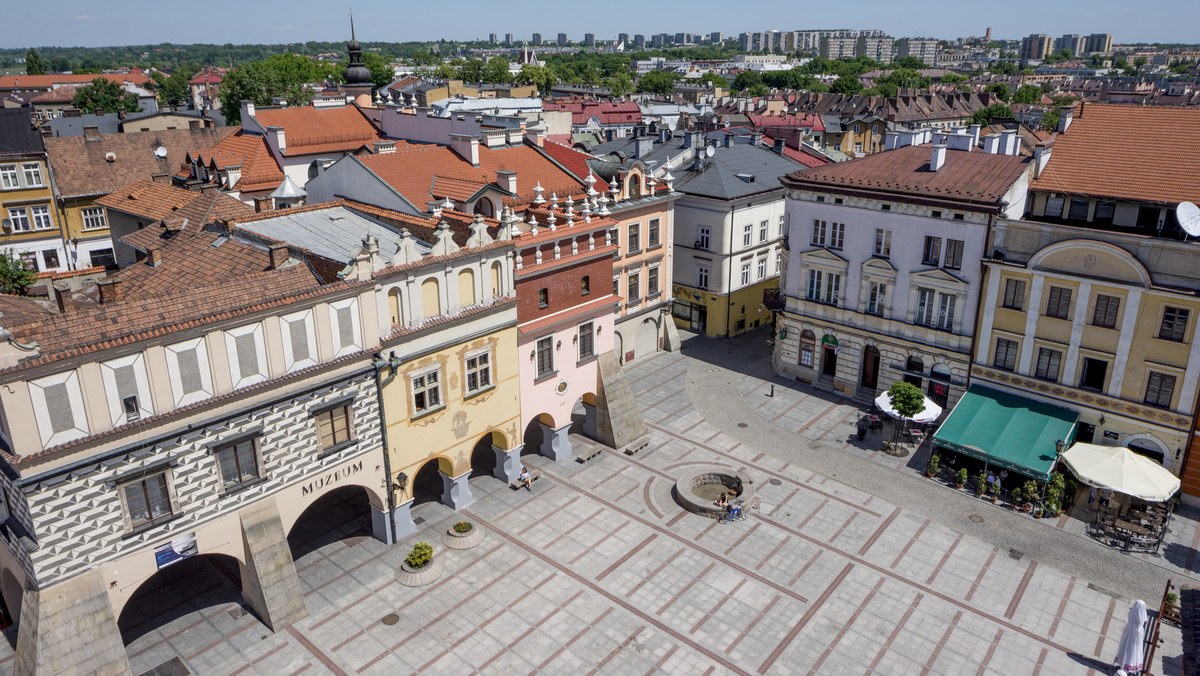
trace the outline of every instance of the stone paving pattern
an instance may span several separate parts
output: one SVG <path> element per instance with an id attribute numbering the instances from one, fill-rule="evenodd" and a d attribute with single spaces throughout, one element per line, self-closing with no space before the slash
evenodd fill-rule
<path id="1" fill-rule="evenodd" d="M 176 657 L 194 674 L 500 673 L 891 674 L 1107 674 L 1133 594 L 1161 587 L 1167 571 L 1149 562 L 1110 553 L 1101 545 L 983 503 L 902 471 L 881 468 L 896 486 L 885 490 L 861 463 L 878 463 L 865 449 L 860 457 L 838 451 L 854 412 L 839 401 L 777 386 L 776 399 L 761 405 L 754 393 L 771 379 L 743 374 L 760 366 L 762 346 L 732 356 L 739 373 L 705 361 L 718 353 L 684 350 L 640 363 L 626 372 L 649 430 L 651 444 L 633 457 L 607 450 L 585 464 L 526 456 L 523 461 L 544 471 L 532 491 L 516 491 L 488 476 L 471 479 L 476 502 L 459 513 L 432 502 L 414 508 L 422 533 L 392 548 L 365 536 L 365 502 L 340 498 L 322 514 L 323 538 L 293 546 L 310 617 L 275 635 L 238 603 L 236 562 L 218 559 L 187 577 L 189 585 L 166 585 L 139 599 L 148 620 L 128 629 L 130 661 L 138 674 Z M 747 472 L 755 481 L 762 508 L 744 521 L 724 525 L 683 511 L 670 496 L 675 474 L 699 462 Z M 395 583 L 394 572 L 417 538 L 433 543 L 445 570 L 440 581 L 421 589 Z M 488 531 L 476 549 L 456 552 L 440 546 L 440 533 L 463 517 Z M 1179 673 L 1180 632 L 1164 625 L 1165 644 L 1155 673 Z M 987 523 L 971 533 L 955 526 L 965 504 L 986 517 Z M 1071 563 L 1085 557 L 1101 562 L 1086 578 Z M 835 468 L 822 474 L 796 460 L 805 457 Z M 705 393 L 706 377 L 725 379 L 719 391 Z M 6 646 L 0 670 L 11 671 L 12 653 Z M 578 454 L 592 442 L 573 436 Z M 1070 556 L 1056 558 L 1054 547 L 1070 549 Z M 894 502 L 876 496 L 891 490 Z M 719 349 L 739 349 L 731 340 Z"/>

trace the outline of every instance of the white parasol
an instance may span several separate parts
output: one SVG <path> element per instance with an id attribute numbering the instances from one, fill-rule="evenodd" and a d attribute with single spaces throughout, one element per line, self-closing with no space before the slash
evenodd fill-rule
<path id="1" fill-rule="evenodd" d="M 1151 459 L 1123 447 L 1103 446 L 1086 443 L 1076 443 L 1060 457 L 1084 483 L 1136 497 L 1149 502 L 1163 502 L 1175 494 L 1181 487 L 1180 479 Z"/>
<path id="2" fill-rule="evenodd" d="M 1144 652 L 1145 628 L 1147 621 L 1147 614 L 1145 602 L 1138 599 L 1131 608 L 1128 614 L 1127 623 L 1121 636 L 1116 657 L 1114 663 L 1117 667 L 1131 674 L 1140 673 L 1144 668 Z"/>
<path id="3" fill-rule="evenodd" d="M 920 423 L 929 423 L 935 421 L 941 414 L 943 410 L 940 406 L 931 401 L 928 397 L 923 395 L 924 409 L 920 412 L 910 418 L 904 418 L 913 422 Z M 892 404 L 889 393 L 885 391 L 875 399 L 875 405 L 885 413 L 893 418 L 899 419 L 903 418 Z"/>

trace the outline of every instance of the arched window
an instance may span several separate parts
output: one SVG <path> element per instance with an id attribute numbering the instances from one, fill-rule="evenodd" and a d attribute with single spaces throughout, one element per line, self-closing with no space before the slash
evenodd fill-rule
<path id="1" fill-rule="evenodd" d="M 811 368 L 815 368 L 815 347 L 816 337 L 814 332 L 808 329 L 801 331 L 800 342 L 800 346 L 799 365 Z"/>
<path id="2" fill-rule="evenodd" d="M 640 179 L 640 174 L 630 173 L 627 178 L 628 196 L 631 200 L 640 197 L 641 190 Z"/>
<path id="3" fill-rule="evenodd" d="M 947 382 L 951 382 L 951 373 L 948 367 L 940 363 L 934 365 L 931 369 L 930 376 L 931 378 Z"/>
<path id="4" fill-rule="evenodd" d="M 494 262 L 491 267 L 491 296 L 497 296 L 501 294 L 501 264 L 498 262 Z"/>
<path id="5" fill-rule="evenodd" d="M 481 198 L 476 203 L 473 209 L 473 214 L 480 214 L 486 218 L 490 218 L 494 217 L 494 208 L 490 200 L 486 198 Z"/>
<path id="6" fill-rule="evenodd" d="M 439 317 L 442 313 L 440 303 L 440 297 L 438 280 L 435 278 L 429 278 L 422 283 L 422 300 L 423 318 Z"/>
<path id="7" fill-rule="evenodd" d="M 467 307 L 475 304 L 475 284 L 473 271 L 469 269 L 464 269 L 458 273 L 458 285 L 459 307 Z"/>
<path id="8" fill-rule="evenodd" d="M 915 373 L 923 373 L 924 369 L 923 361 L 920 357 L 913 355 L 908 358 L 906 366 L 907 371 Z"/>
<path id="9" fill-rule="evenodd" d="M 390 290 L 388 294 L 389 302 L 391 325 L 401 324 L 403 321 L 401 292 L 400 288 L 396 287 Z"/>

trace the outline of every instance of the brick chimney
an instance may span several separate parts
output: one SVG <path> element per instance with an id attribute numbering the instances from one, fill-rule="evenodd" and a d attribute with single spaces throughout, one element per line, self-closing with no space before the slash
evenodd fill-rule
<path id="1" fill-rule="evenodd" d="M 170 184 L 170 174 L 166 172 L 158 172 L 151 174 L 151 180 L 156 183 L 165 184 Z"/>
<path id="2" fill-rule="evenodd" d="M 72 291 L 68 282 L 59 281 L 52 284 L 53 294 L 60 314 L 65 314 L 74 311 L 74 303 L 72 297 Z"/>
<path id="3" fill-rule="evenodd" d="M 100 134 L 97 126 L 84 126 L 84 135 L 85 141 L 96 141 L 100 140 Z"/>
<path id="4" fill-rule="evenodd" d="M 158 267 L 162 261 L 162 254 L 159 248 L 149 249 L 147 253 L 146 262 L 150 267 Z"/>
<path id="5" fill-rule="evenodd" d="M 102 305 L 114 303 L 121 300 L 121 291 L 120 287 L 121 281 L 119 278 L 107 278 L 97 282 L 99 293 L 99 301 Z"/>
<path id="6" fill-rule="evenodd" d="M 288 261 L 290 257 L 288 245 L 284 243 L 273 244 L 268 247 L 270 260 L 270 270 L 276 270 L 283 266 Z"/>
<path id="7" fill-rule="evenodd" d="M 189 130 L 197 130 L 201 129 L 201 120 L 189 120 Z"/>
<path id="8" fill-rule="evenodd" d="M 256 213 L 273 210 L 274 207 L 273 202 L 273 198 L 269 196 L 259 197 L 254 198 L 254 205 Z"/>

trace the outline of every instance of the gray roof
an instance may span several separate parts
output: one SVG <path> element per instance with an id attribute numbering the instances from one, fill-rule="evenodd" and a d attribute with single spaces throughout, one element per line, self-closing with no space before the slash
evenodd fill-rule
<path id="1" fill-rule="evenodd" d="M 43 127 L 49 127 L 52 136 L 83 136 L 85 127 L 97 127 L 100 134 L 118 133 L 120 120 L 116 113 L 102 115 L 86 114 L 73 117 L 69 116 L 59 116 L 43 123 Z"/>
<path id="2" fill-rule="evenodd" d="M 33 128 L 28 108 L 0 108 L 0 153 L 8 154 L 41 153 L 45 151 L 44 142 L 39 133 Z"/>
<path id="3" fill-rule="evenodd" d="M 298 185 L 289 177 L 285 175 L 285 179 L 270 196 L 273 198 L 282 198 L 282 199 L 303 197 L 307 196 L 306 191 Z"/>
<path id="4" fill-rule="evenodd" d="M 323 257 L 348 264 L 361 248 L 363 239 L 369 234 L 378 238 L 381 253 L 387 258 L 396 251 L 400 238 L 399 229 L 387 225 L 344 206 L 337 206 L 324 209 L 298 211 L 280 210 L 275 217 L 238 224 L 238 227 L 306 250 Z M 426 243 L 416 238 L 416 246 L 423 251 L 432 248 Z"/>

